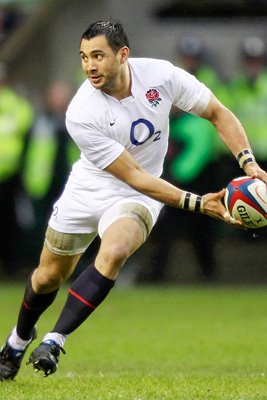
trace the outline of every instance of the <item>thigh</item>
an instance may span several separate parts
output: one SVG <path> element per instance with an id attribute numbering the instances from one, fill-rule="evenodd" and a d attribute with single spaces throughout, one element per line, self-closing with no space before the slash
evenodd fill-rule
<path id="1" fill-rule="evenodd" d="M 105 212 L 100 220 L 98 230 L 102 240 L 101 242 L 100 249 L 95 261 L 95 265 L 103 275 L 111 279 L 115 279 L 120 269 L 124 264 L 129 256 L 135 252 L 145 241 L 150 233 L 155 221 L 153 218 L 150 208 L 139 201 L 132 199 L 119 202 Z"/>
<path id="2" fill-rule="evenodd" d="M 128 258 L 144 243 L 144 234 L 142 229 L 137 221 L 130 217 L 122 217 L 113 222 L 112 224 L 107 227 L 103 234 L 99 251 L 96 258 L 95 263 L 96 268 L 106 277 L 110 279 L 116 279 L 119 271 L 125 263 Z"/>
<path id="3" fill-rule="evenodd" d="M 134 219 L 130 217 L 125 216 L 116 220 L 110 225 L 107 228 L 103 234 L 100 247 L 100 252 L 105 248 L 111 247 L 117 249 L 118 249 L 118 253 L 122 253 L 129 256 L 141 246 L 144 242 L 144 234 L 143 230 L 138 222 Z"/>
<path id="4" fill-rule="evenodd" d="M 125 218 L 136 221 L 143 233 L 143 241 L 145 241 L 149 235 L 155 223 L 155 219 L 153 217 L 151 209 L 148 204 L 144 204 L 139 201 L 133 200 L 135 199 L 127 200 L 123 199 L 108 209 L 102 216 L 99 222 L 98 229 L 99 234 L 101 238 L 102 238 L 107 228 L 120 219 Z"/>
<path id="5" fill-rule="evenodd" d="M 79 260 L 83 253 L 72 255 L 60 255 L 53 253 L 45 246 L 44 246 L 41 253 L 40 262 L 38 268 L 40 270 L 46 271 L 46 273 L 50 275 L 54 275 L 62 277 L 62 280 L 66 280 L 70 276 L 77 264 Z"/>
<path id="6" fill-rule="evenodd" d="M 68 256 L 59 255 L 51 252 L 46 246 L 44 246 L 41 253 L 39 265 L 32 275 L 32 284 L 33 290 L 37 293 L 46 293 L 50 292 L 59 288 L 61 284 L 69 278 L 74 270 L 82 254 L 79 254 Z"/>
<path id="7" fill-rule="evenodd" d="M 35 271 L 32 278 L 33 289 L 37 292 L 43 292 L 50 291 L 59 287 L 64 281 L 68 279 L 73 272 L 80 258 L 92 241 L 93 241 L 97 233 L 83 234 L 70 234 L 57 231 L 50 227 L 48 227 L 46 233 L 44 246 L 41 254 L 39 266 Z"/>

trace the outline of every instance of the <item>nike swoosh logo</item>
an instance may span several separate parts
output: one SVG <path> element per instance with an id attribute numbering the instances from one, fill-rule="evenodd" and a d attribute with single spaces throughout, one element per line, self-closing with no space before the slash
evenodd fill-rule
<path id="1" fill-rule="evenodd" d="M 113 126 L 115 124 L 115 120 L 111 122 L 110 121 L 110 126 Z"/>

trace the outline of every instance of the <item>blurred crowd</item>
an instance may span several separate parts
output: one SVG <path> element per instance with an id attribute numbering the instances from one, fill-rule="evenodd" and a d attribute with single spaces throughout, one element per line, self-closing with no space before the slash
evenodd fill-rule
<path id="1" fill-rule="evenodd" d="M 8 1 L 6 5 L 1 5 L 0 3 L 0 44 L 2 44 L 17 27 L 23 22 L 26 17 L 26 16 L 21 9 L 21 8 L 15 5 L 9 4 L 8 5 Z"/>
<path id="2" fill-rule="evenodd" d="M 52 209 L 53 202 L 60 195 L 72 164 L 79 156 L 79 151 L 67 133 L 65 127 L 65 112 L 68 104 L 74 92 L 72 85 L 67 82 L 56 81 L 47 86 L 47 90 L 43 97 L 43 107 L 37 111 L 32 103 L 15 91 L 9 84 L 6 70 L 4 65 L 0 65 L 0 189 L 0 241 L 1 245 L 0 258 L 1 269 L 6 275 L 19 273 L 22 268 L 32 263 L 37 263 L 47 221 Z"/>
<path id="3" fill-rule="evenodd" d="M 0 64 L 0 237 L 0 275 L 14 277 L 37 264 L 47 222 L 53 204 L 63 189 L 72 164 L 79 156 L 79 152 L 67 133 L 64 124 L 66 108 L 77 87 L 70 82 L 54 81 L 48 85 L 46 93 L 42 94 L 38 108 L 14 89 L 8 78 L 8 70 L 6 64 Z M 263 168 L 267 169 L 267 75 L 265 42 L 259 37 L 246 37 L 240 45 L 240 61 L 237 72 L 227 79 L 221 77 L 213 63 L 209 50 L 198 37 L 186 37 L 179 40 L 175 54 L 175 63 L 194 75 L 214 92 L 216 96 L 240 118 L 246 130 L 258 161 Z M 201 194 L 218 190 L 226 186 L 228 181 L 242 173 L 236 162 L 222 143 L 210 123 L 194 116 L 173 110 L 171 114 L 170 129 L 170 143 L 165 165 L 164 178 L 184 189 Z M 146 261 L 146 276 L 141 278 L 160 283 L 166 278 L 166 268 L 176 240 L 180 238 L 189 240 L 192 244 L 199 269 L 199 278 L 207 281 L 216 279 L 217 270 L 214 246 L 224 228 L 228 234 L 227 227 L 204 216 L 191 214 L 180 210 L 165 207 L 150 237 L 153 249 L 151 258 Z M 0 11 L 0 21 L 3 27 Z"/>

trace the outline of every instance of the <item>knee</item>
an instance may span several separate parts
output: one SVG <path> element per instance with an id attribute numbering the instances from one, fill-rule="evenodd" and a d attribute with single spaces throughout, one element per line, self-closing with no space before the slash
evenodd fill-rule
<path id="1" fill-rule="evenodd" d="M 96 260 L 101 266 L 101 267 L 106 269 L 106 270 L 112 272 L 110 271 L 118 272 L 123 266 L 129 256 L 129 252 L 127 246 L 126 246 L 119 244 L 115 244 L 108 246 L 104 246 L 100 249 L 98 254 Z"/>
<path id="2" fill-rule="evenodd" d="M 35 271 L 32 277 L 32 284 L 33 288 L 36 293 L 43 293 L 50 292 L 50 291 L 58 289 L 64 281 L 64 277 L 55 270 L 38 267 Z"/>

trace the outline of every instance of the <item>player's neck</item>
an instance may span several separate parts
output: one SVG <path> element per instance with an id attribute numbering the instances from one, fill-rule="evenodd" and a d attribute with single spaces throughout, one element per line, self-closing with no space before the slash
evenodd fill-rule
<path id="1" fill-rule="evenodd" d="M 118 75 L 117 79 L 112 88 L 107 88 L 103 90 L 104 92 L 118 100 L 121 100 L 130 96 L 131 96 L 131 75 L 128 63 L 125 63 L 121 71 L 121 74 Z"/>

